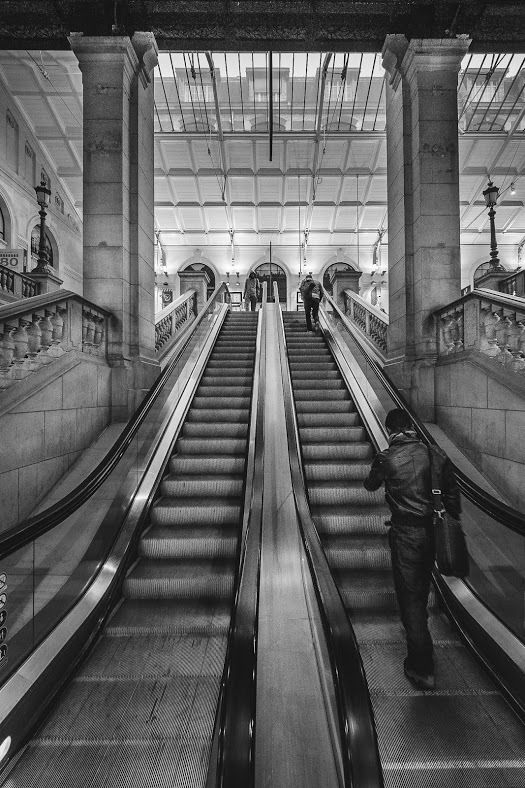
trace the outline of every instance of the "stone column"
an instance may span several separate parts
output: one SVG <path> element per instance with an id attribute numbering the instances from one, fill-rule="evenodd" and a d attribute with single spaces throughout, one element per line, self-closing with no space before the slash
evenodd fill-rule
<path id="1" fill-rule="evenodd" d="M 203 271 L 181 271 L 177 273 L 180 279 L 180 295 L 190 290 L 196 290 L 197 294 L 197 314 L 207 302 L 207 289 L 210 279 L 206 271 L 202 270 Z"/>
<path id="2" fill-rule="evenodd" d="M 340 271 L 335 270 L 331 275 L 330 279 L 333 286 L 333 299 L 344 312 L 345 308 L 343 292 L 347 289 L 359 294 L 359 282 L 362 272 L 356 270 Z"/>
<path id="3" fill-rule="evenodd" d="M 433 369 L 437 352 L 432 311 L 460 296 L 460 246 L 457 77 L 461 61 L 471 42 L 464 35 L 453 39 L 412 39 L 409 43 L 403 35 L 388 35 L 383 50 L 383 64 L 388 73 L 386 100 L 387 138 L 388 225 L 389 305 L 389 373 L 408 396 L 422 418 L 432 419 L 434 414 Z"/>
<path id="4" fill-rule="evenodd" d="M 155 357 L 154 306 L 153 197 L 153 95 L 152 70 L 157 61 L 157 47 L 152 33 L 137 33 L 131 38 L 124 36 L 87 36 L 74 32 L 68 39 L 78 59 L 83 78 L 83 191 L 84 297 L 112 311 L 114 316 L 108 341 L 108 356 L 114 367 L 113 418 L 126 418 L 143 392 L 150 386 L 159 370 Z"/>

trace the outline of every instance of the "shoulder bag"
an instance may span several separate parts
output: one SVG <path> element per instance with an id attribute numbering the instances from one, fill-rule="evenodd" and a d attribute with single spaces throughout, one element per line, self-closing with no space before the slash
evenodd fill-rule
<path id="1" fill-rule="evenodd" d="M 436 563 L 441 574 L 465 579 L 469 572 L 469 557 L 464 533 L 460 521 L 452 516 L 445 510 L 442 500 L 441 484 L 431 448 L 428 449 L 429 456 L 433 503 L 433 520 L 435 536 L 436 554 Z"/>

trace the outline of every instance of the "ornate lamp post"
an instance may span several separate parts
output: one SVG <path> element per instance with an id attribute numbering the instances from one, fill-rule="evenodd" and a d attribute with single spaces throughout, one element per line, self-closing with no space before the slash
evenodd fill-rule
<path id="1" fill-rule="evenodd" d="M 44 180 L 42 180 L 41 184 L 35 187 L 35 191 L 37 196 L 37 201 L 40 207 L 39 216 L 40 214 L 40 233 L 38 255 L 38 262 L 34 271 L 37 273 L 43 273 L 47 274 L 53 272 L 48 265 L 48 254 L 45 245 L 45 231 L 46 209 L 49 205 L 51 191 L 48 189 Z"/>
<path id="2" fill-rule="evenodd" d="M 493 182 L 489 180 L 487 188 L 483 192 L 486 204 L 489 209 L 488 213 L 490 224 L 491 242 L 490 263 L 491 265 L 490 272 L 506 270 L 500 264 L 496 240 L 495 225 L 494 216 L 495 218 L 495 212 L 494 208 L 497 203 L 497 201 L 499 194 L 499 188 L 493 184 Z"/>

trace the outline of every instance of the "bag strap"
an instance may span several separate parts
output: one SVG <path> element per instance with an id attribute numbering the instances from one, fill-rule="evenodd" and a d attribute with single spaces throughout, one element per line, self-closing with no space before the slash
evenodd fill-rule
<path id="1" fill-rule="evenodd" d="M 430 465 L 431 485 L 434 512 L 441 517 L 444 511 L 444 506 L 442 500 L 442 492 L 440 488 L 440 482 L 431 447 L 427 447 Z"/>

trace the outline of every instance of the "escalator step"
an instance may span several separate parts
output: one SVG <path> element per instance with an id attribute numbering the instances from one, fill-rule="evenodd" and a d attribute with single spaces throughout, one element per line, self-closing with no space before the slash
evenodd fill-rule
<path id="1" fill-rule="evenodd" d="M 237 546 L 237 534 L 228 537 L 218 529 L 207 529 L 207 533 L 198 529 L 193 529 L 190 535 L 181 535 L 178 530 L 154 527 L 149 530 L 140 540 L 138 550 L 139 556 L 151 559 L 178 559 L 187 560 L 191 558 L 196 560 L 205 559 L 221 559 L 228 558 L 232 560 L 235 558 Z"/>
<path id="2" fill-rule="evenodd" d="M 318 372 L 315 370 L 299 369 L 291 370 L 292 380 L 295 386 L 298 381 L 305 380 L 310 380 L 314 376 L 322 376 L 325 380 L 340 379 L 340 373 L 338 369 L 330 370 L 326 370 L 322 372 Z"/>
<path id="3" fill-rule="evenodd" d="M 370 464 L 367 462 L 357 462 L 347 461 L 339 463 L 321 462 L 315 463 L 305 462 L 304 467 L 306 477 L 308 481 L 331 481 L 335 480 L 342 481 L 349 481 L 362 480 L 367 477 L 370 469 Z"/>
<path id="4" fill-rule="evenodd" d="M 160 487 L 162 495 L 175 498 L 200 498 L 204 499 L 215 498 L 219 499 L 241 497 L 243 488 L 243 477 L 235 478 L 227 476 L 221 477 L 217 476 L 209 477 L 202 475 L 202 479 L 190 474 L 185 478 L 180 475 L 174 476 L 170 474 L 163 478 Z"/>
<path id="5" fill-rule="evenodd" d="M 325 484 L 316 482 L 309 485 L 309 495 L 312 506 L 328 506 L 332 505 L 345 506 L 363 506 L 370 507 L 384 505 L 384 494 L 383 490 L 379 490 L 371 492 L 364 489 L 361 484 L 354 482 L 349 482 L 344 485 L 335 485 L 328 482 Z"/>
<path id="6" fill-rule="evenodd" d="M 328 546 L 325 542 L 323 545 L 326 556 L 333 570 L 344 569 L 357 569 L 376 570 L 389 569 L 391 566 L 390 551 L 387 546 L 370 546 L 370 539 L 365 546 L 352 546 L 348 543 L 335 546 L 335 544 Z"/>
<path id="7" fill-rule="evenodd" d="M 308 380 L 294 379 L 294 389 L 299 396 L 299 392 L 304 389 L 310 390 L 315 389 L 324 389 L 329 390 L 346 389 L 345 385 L 342 379 L 338 379 L 326 378 L 326 376 L 321 374 L 318 378 L 311 376 Z"/>
<path id="8" fill-rule="evenodd" d="M 233 475 L 242 475 L 244 470 L 245 461 L 244 457 L 239 457 L 228 455 L 220 457 L 207 457 L 193 456 L 173 455 L 169 462 L 169 471 L 173 474 L 192 474 L 199 475 L 206 474 L 211 476 L 224 474 Z"/>
<path id="9" fill-rule="evenodd" d="M 231 406 L 234 409 L 242 409 L 249 408 L 250 402 L 250 396 L 239 396 L 235 397 L 221 396 L 217 397 L 199 396 L 195 396 L 192 402 L 192 408 L 199 409 L 208 409 L 212 406 L 211 402 L 218 409 L 224 409 Z"/>
<path id="10" fill-rule="evenodd" d="M 295 392 L 296 400 L 299 402 L 303 400 L 311 401 L 350 400 L 350 395 L 346 389 L 338 390 L 333 389 L 319 390 L 310 388 L 308 389 L 303 389 Z"/>
<path id="11" fill-rule="evenodd" d="M 326 427 L 300 427 L 300 434 L 303 445 L 314 444 L 358 443 L 363 442 L 367 439 L 368 435 L 363 427 Z"/>
<path id="12" fill-rule="evenodd" d="M 128 601 L 116 610 L 105 629 L 106 634 L 113 637 L 139 636 L 145 639 L 148 635 L 161 636 L 192 634 L 198 636 L 227 634 L 229 628 L 231 612 L 231 602 L 222 599 L 214 600 L 143 600 L 137 599 Z"/>
<path id="13" fill-rule="evenodd" d="M 244 457 L 246 446 L 246 440 L 234 438 L 209 439 L 195 438 L 187 438 L 181 437 L 177 442 L 177 451 L 183 454 L 201 454 L 208 457 L 212 455 L 238 455 Z"/>
<path id="14" fill-rule="evenodd" d="M 211 499 L 205 502 L 184 500 L 183 504 L 179 499 L 162 498 L 151 508 L 150 517 L 152 524 L 166 526 L 192 526 L 196 528 L 200 525 L 223 525 L 230 526 L 239 524 L 241 513 L 241 502 L 231 502 L 227 504 Z"/>
<path id="15" fill-rule="evenodd" d="M 325 512 L 315 514 L 314 517 L 318 532 L 323 536 L 348 535 L 356 536 L 363 535 L 373 536 L 378 535 L 384 536 L 388 532 L 384 522 L 389 516 L 388 512 L 374 514 L 365 511 L 363 514 L 346 512 L 342 514 L 332 514 L 329 508 Z"/>
<path id="16" fill-rule="evenodd" d="M 348 444 L 343 443 L 339 444 L 311 444 L 302 447 L 303 452 L 303 456 L 306 461 L 331 460 L 336 461 L 346 459 L 365 459 L 372 458 L 373 452 L 371 444 L 363 442 L 357 442 Z"/>
<path id="17" fill-rule="evenodd" d="M 122 589 L 125 598 L 138 599 L 198 599 L 231 598 L 234 588 L 234 579 L 233 572 L 227 572 L 211 571 L 211 567 L 203 567 L 200 575 L 178 577 L 174 575 L 177 565 L 164 568 L 165 562 L 157 562 L 151 568 L 156 571 L 147 572 L 145 565 L 140 573 L 131 573 L 124 581 Z M 146 562 L 141 561 L 139 567 Z"/>
<path id="18" fill-rule="evenodd" d="M 201 388 L 224 386 L 247 386 L 251 391 L 252 385 L 252 375 L 246 372 L 246 374 L 233 376 L 225 374 L 222 376 L 218 374 L 213 375 L 204 375 L 201 379 L 199 385 Z"/>
<path id="19" fill-rule="evenodd" d="M 298 428 L 333 427 L 355 427 L 360 426 L 360 418 L 357 412 L 313 413 L 297 413 Z"/>
<path id="20" fill-rule="evenodd" d="M 199 400 L 203 398 L 210 398 L 216 401 L 220 398 L 223 399 L 230 396 L 232 399 L 237 398 L 249 398 L 251 394 L 251 386 L 247 385 L 211 386 L 208 385 L 204 386 L 200 386 L 197 390 L 196 396 Z"/>
<path id="21" fill-rule="evenodd" d="M 217 439 L 222 437 L 239 438 L 246 437 L 248 433 L 248 425 L 239 423 L 235 424 L 231 424 L 226 422 L 213 422 L 205 421 L 201 422 L 193 421 L 184 424 L 182 431 L 184 437 L 208 437 Z"/>
<path id="22" fill-rule="evenodd" d="M 306 400 L 296 401 L 296 411 L 298 414 L 307 413 L 314 413 L 325 414 L 329 411 L 331 414 L 338 413 L 347 413 L 356 412 L 355 405 L 351 399 L 331 401 L 328 409 L 326 401 L 315 400 L 311 401 Z"/>
<path id="23" fill-rule="evenodd" d="M 292 374 L 296 371 L 308 371 L 310 374 L 312 370 L 312 364 L 308 361 L 300 361 L 290 360 L 290 367 Z M 333 360 L 316 363 L 315 368 L 317 372 L 324 370 L 334 371 L 338 370 L 337 364 Z"/>
<path id="24" fill-rule="evenodd" d="M 249 409 L 245 408 L 228 409 L 210 408 L 209 409 L 201 408 L 194 409 L 190 408 L 186 418 L 186 422 L 227 422 L 232 424 L 237 423 L 248 423 L 250 414 Z"/>

